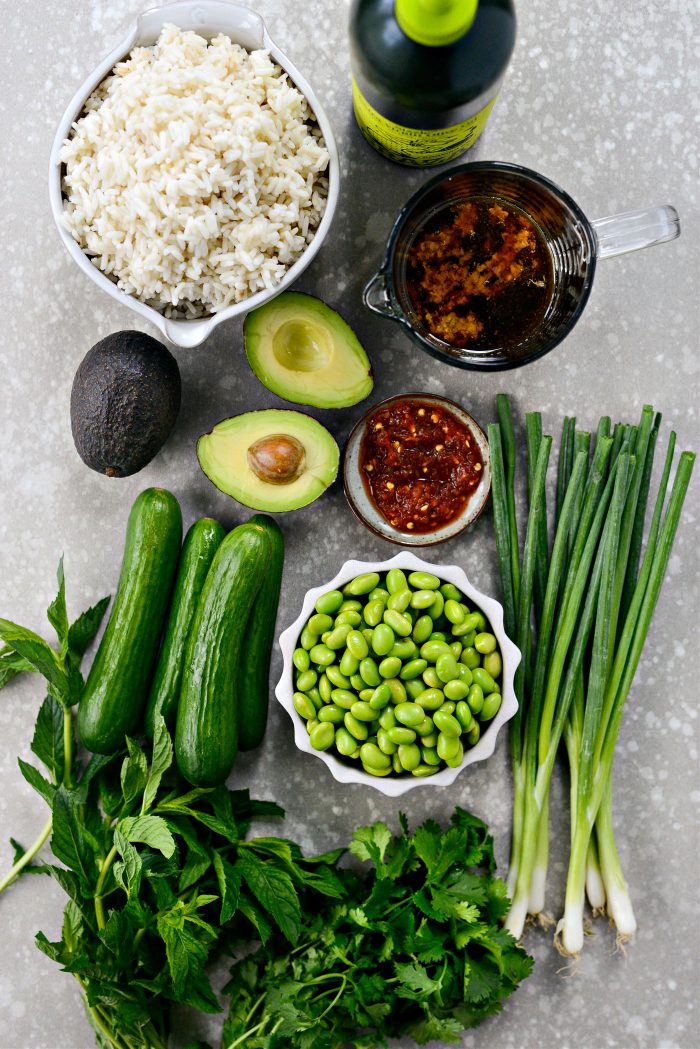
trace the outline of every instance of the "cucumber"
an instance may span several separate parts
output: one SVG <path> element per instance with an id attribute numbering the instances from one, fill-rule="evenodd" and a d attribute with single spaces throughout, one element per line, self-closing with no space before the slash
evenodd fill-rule
<path id="1" fill-rule="evenodd" d="M 136 731 L 141 725 L 150 682 L 179 556 L 182 537 L 182 518 L 178 501 L 169 491 L 151 487 L 142 492 L 134 502 L 128 520 L 122 566 L 117 592 L 110 617 L 89 674 L 79 706 L 77 722 L 80 739 L 87 750 L 102 754 L 113 754 L 124 746 L 124 736 Z"/>
<path id="2" fill-rule="evenodd" d="M 230 532 L 218 548 L 201 592 L 188 640 L 176 723 L 175 754 L 181 773 L 194 786 L 215 786 L 224 782 L 232 768 L 237 752 L 238 731 L 237 700 L 240 685 L 239 668 L 241 653 L 247 640 L 247 623 L 266 571 L 270 555 L 270 541 L 266 530 L 256 525 L 244 524 Z"/>
<path id="3" fill-rule="evenodd" d="M 257 525 L 267 532 L 270 542 L 271 551 L 266 573 L 247 625 L 247 641 L 244 658 L 241 662 L 238 679 L 239 683 L 238 707 L 239 747 L 243 752 L 259 746 L 263 739 L 267 723 L 269 700 L 269 677 L 271 657 L 281 585 L 284 556 L 284 540 L 281 530 L 274 520 L 265 515 L 259 514 L 251 517 L 248 523 Z"/>
<path id="4" fill-rule="evenodd" d="M 202 518 L 193 524 L 186 535 L 182 550 L 164 637 L 148 700 L 145 717 L 145 730 L 148 737 L 153 738 L 155 717 L 161 713 L 170 729 L 175 721 L 181 683 L 186 643 L 200 593 L 213 558 L 226 533 L 220 523 L 210 518 Z"/>

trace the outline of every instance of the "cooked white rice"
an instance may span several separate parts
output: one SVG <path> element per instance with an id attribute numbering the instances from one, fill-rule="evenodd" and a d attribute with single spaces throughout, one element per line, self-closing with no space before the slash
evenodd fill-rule
<path id="1" fill-rule="evenodd" d="M 167 24 L 154 47 L 134 49 L 95 90 L 63 147 L 65 209 L 63 221 L 86 255 L 124 291 L 170 315 L 193 316 L 216 312 L 278 282 L 313 237 L 326 205 L 328 155 L 307 101 L 265 50 L 249 52 L 221 34 L 209 42 L 195 33 Z"/>

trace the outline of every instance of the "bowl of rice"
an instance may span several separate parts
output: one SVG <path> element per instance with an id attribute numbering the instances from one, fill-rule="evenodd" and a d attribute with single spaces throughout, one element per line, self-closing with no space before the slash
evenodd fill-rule
<path id="1" fill-rule="evenodd" d="M 78 266 L 107 293 L 156 325 L 175 346 L 195 347 L 219 324 L 263 304 L 291 285 L 316 256 L 330 227 L 339 190 L 339 160 L 331 126 L 309 83 L 271 39 L 260 15 L 248 8 L 224 0 L 182 1 L 144 12 L 124 39 L 85 80 L 70 102 L 57 129 L 50 160 L 49 187 L 51 208 L 63 243 Z"/>

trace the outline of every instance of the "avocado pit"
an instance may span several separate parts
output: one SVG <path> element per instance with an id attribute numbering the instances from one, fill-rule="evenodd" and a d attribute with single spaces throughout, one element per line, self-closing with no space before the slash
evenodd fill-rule
<path id="1" fill-rule="evenodd" d="M 247 453 L 248 464 L 255 475 L 262 481 L 269 484 L 284 485 L 291 484 L 299 478 L 304 471 L 306 456 L 305 449 L 299 440 L 290 435 L 280 434 L 273 434 L 260 439 L 248 448 Z"/>

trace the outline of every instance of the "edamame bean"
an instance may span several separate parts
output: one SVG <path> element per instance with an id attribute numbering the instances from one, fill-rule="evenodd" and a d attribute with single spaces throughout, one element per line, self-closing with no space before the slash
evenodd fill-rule
<path id="1" fill-rule="evenodd" d="M 325 643 L 328 648 L 334 651 L 345 647 L 347 637 L 353 628 L 350 624 L 342 624 L 337 626 L 327 635 Z"/>
<path id="2" fill-rule="evenodd" d="M 455 703 L 451 701 L 446 700 L 440 709 L 445 713 L 454 714 L 455 708 Z"/>
<path id="3" fill-rule="evenodd" d="M 340 754 L 347 757 L 353 756 L 358 750 L 358 742 L 347 730 L 344 725 L 337 728 L 335 738 L 335 745 Z"/>
<path id="4" fill-rule="evenodd" d="M 325 673 L 328 678 L 335 687 L 340 688 L 349 689 L 351 684 L 351 675 L 347 675 L 342 672 L 340 668 L 330 664 L 326 669 Z"/>
<path id="5" fill-rule="evenodd" d="M 474 683 L 470 688 L 467 698 L 467 702 L 473 714 L 478 715 L 483 707 L 484 695 L 482 688 L 478 683 Z"/>
<path id="6" fill-rule="evenodd" d="M 298 675 L 296 683 L 297 690 L 301 692 L 306 692 L 315 686 L 318 679 L 317 671 L 309 670 Z"/>
<path id="7" fill-rule="evenodd" d="M 416 732 L 409 728 L 400 726 L 396 726 L 386 730 L 388 737 L 392 743 L 399 745 L 406 745 L 414 742 L 416 738 Z"/>
<path id="8" fill-rule="evenodd" d="M 365 607 L 363 614 L 365 622 L 371 627 L 374 628 L 381 623 L 383 614 L 385 607 L 384 603 L 380 600 L 375 600 Z"/>
<path id="9" fill-rule="evenodd" d="M 294 650 L 292 661 L 297 670 L 302 673 L 310 669 L 310 659 L 308 651 L 303 648 L 298 648 Z"/>
<path id="10" fill-rule="evenodd" d="M 428 665 L 426 660 L 422 658 L 414 658 L 404 665 L 400 672 L 400 678 L 404 681 L 411 681 L 421 675 Z"/>
<path id="11" fill-rule="evenodd" d="M 360 662 L 350 651 L 346 649 L 341 658 L 339 667 L 341 673 L 349 679 L 353 674 L 358 673 Z"/>
<path id="12" fill-rule="evenodd" d="M 357 673 L 350 676 L 350 683 L 352 687 L 358 694 L 364 688 L 365 684 L 367 684 L 359 673 Z"/>
<path id="13" fill-rule="evenodd" d="M 351 715 L 361 721 L 370 723 L 376 719 L 376 711 L 367 703 L 359 700 L 355 702 L 351 708 Z"/>
<path id="14" fill-rule="evenodd" d="M 360 721 L 349 711 L 346 711 L 344 718 L 344 725 L 348 732 L 357 740 L 363 741 L 366 740 L 369 734 L 369 729 L 367 724 Z"/>
<path id="15" fill-rule="evenodd" d="M 434 621 L 438 620 L 442 615 L 444 610 L 444 599 L 441 593 L 438 590 L 435 594 L 435 598 L 433 603 L 429 608 L 429 614 Z"/>
<path id="16" fill-rule="evenodd" d="M 362 620 L 359 612 L 352 610 L 347 610 L 338 615 L 335 620 L 335 628 L 342 626 L 348 625 L 351 627 L 359 626 Z"/>
<path id="17" fill-rule="evenodd" d="M 467 732 L 471 729 L 473 722 L 472 713 L 467 702 L 465 700 L 461 700 L 456 704 L 455 716 L 461 726 L 463 731 Z"/>
<path id="18" fill-rule="evenodd" d="M 458 665 L 458 679 L 469 687 L 473 681 L 473 675 L 471 669 L 465 665 L 461 661 Z"/>
<path id="19" fill-rule="evenodd" d="M 333 618 L 329 614 L 317 613 L 309 618 L 307 625 L 308 629 L 314 633 L 320 635 L 332 629 L 334 624 Z"/>
<path id="20" fill-rule="evenodd" d="M 421 736 L 421 745 L 433 749 L 436 747 L 437 743 L 438 733 L 434 729 L 429 733 Z"/>
<path id="21" fill-rule="evenodd" d="M 396 611 L 388 608 L 384 613 L 383 618 L 384 623 L 390 626 L 395 633 L 402 637 L 408 637 L 412 632 L 413 627 L 410 619 L 402 613 Z"/>
<path id="22" fill-rule="evenodd" d="M 447 682 L 444 687 L 444 693 L 447 699 L 453 701 L 457 701 L 465 699 L 468 694 L 469 686 L 458 677 Z"/>
<path id="23" fill-rule="evenodd" d="M 438 590 L 441 584 L 437 576 L 423 571 L 414 571 L 409 574 L 408 579 L 408 583 L 416 590 Z"/>
<path id="24" fill-rule="evenodd" d="M 339 724 L 343 723 L 345 711 L 341 708 L 333 704 L 327 704 L 318 712 L 317 716 L 320 723 L 325 723 Z"/>
<path id="25" fill-rule="evenodd" d="M 388 768 L 380 769 L 376 767 L 365 765 L 363 763 L 363 768 L 365 772 L 369 775 L 376 777 L 384 777 L 390 775 L 392 770 L 391 765 Z"/>
<path id="26" fill-rule="evenodd" d="M 462 728 L 458 721 L 452 714 L 440 709 L 433 714 L 433 719 L 435 726 L 441 734 L 458 738 L 462 732 Z"/>
<path id="27" fill-rule="evenodd" d="M 463 611 L 458 601 L 453 599 L 445 600 L 444 613 L 447 619 L 454 625 L 458 625 L 464 622 L 465 616 Z"/>
<path id="28" fill-rule="evenodd" d="M 307 732 L 309 736 L 314 727 L 320 723 L 316 717 L 306 720 L 306 726 Z"/>
<path id="29" fill-rule="evenodd" d="M 346 642 L 347 648 L 356 659 L 363 660 L 368 654 L 368 647 L 367 642 L 362 633 L 358 630 L 351 630 L 347 637 Z"/>
<path id="30" fill-rule="evenodd" d="M 369 702 L 370 707 L 375 711 L 383 710 L 388 704 L 391 698 L 391 690 L 385 682 L 373 689 Z"/>
<path id="31" fill-rule="evenodd" d="M 458 641 L 448 642 L 450 649 L 456 660 L 459 660 L 461 653 L 463 647 L 461 642 L 457 640 Z"/>
<path id="32" fill-rule="evenodd" d="M 496 683 L 488 672 L 481 667 L 478 667 L 473 670 L 473 681 L 480 686 L 485 694 L 491 693 L 497 690 Z"/>
<path id="33" fill-rule="evenodd" d="M 332 684 L 325 673 L 319 678 L 318 685 L 319 696 L 323 703 L 327 703 L 331 700 Z"/>
<path id="34" fill-rule="evenodd" d="M 378 573 L 374 572 L 369 572 L 358 576 L 348 582 L 343 588 L 343 594 L 356 597 L 368 594 L 377 587 L 380 581 L 380 577 Z"/>
<path id="35" fill-rule="evenodd" d="M 405 701 L 396 705 L 395 710 L 395 715 L 398 722 L 407 727 L 414 728 L 423 721 L 425 714 L 423 708 L 415 703 Z"/>
<path id="36" fill-rule="evenodd" d="M 437 744 L 437 752 L 440 758 L 445 761 L 453 757 L 458 753 L 460 744 L 458 737 L 440 732 Z"/>
<path id="37" fill-rule="evenodd" d="M 360 749 L 360 759 L 364 766 L 374 769 L 383 769 L 390 768 L 392 763 L 390 757 L 381 751 L 376 743 L 365 742 Z"/>
<path id="38" fill-rule="evenodd" d="M 390 594 L 401 592 L 407 589 L 407 580 L 403 571 L 397 568 L 393 568 L 388 571 L 386 578 L 386 586 Z"/>
<path id="39" fill-rule="evenodd" d="M 444 643 L 448 643 L 448 635 L 443 631 L 438 631 L 434 630 L 431 634 L 429 640 L 432 641 L 439 641 Z"/>
<path id="40" fill-rule="evenodd" d="M 400 659 L 395 656 L 386 656 L 380 663 L 378 668 L 380 676 L 385 679 L 394 678 L 399 674 L 402 665 Z"/>
<path id="41" fill-rule="evenodd" d="M 388 755 L 392 755 L 398 751 L 398 745 L 392 742 L 386 730 L 379 728 L 377 735 L 377 744 L 381 751 Z"/>
<path id="42" fill-rule="evenodd" d="M 472 647 L 465 647 L 459 660 L 472 671 L 480 666 L 481 660 L 479 653 Z"/>
<path id="43" fill-rule="evenodd" d="M 406 701 L 407 695 L 406 689 L 403 683 L 397 678 L 387 679 L 387 683 L 391 690 L 392 703 L 397 704 Z"/>
<path id="44" fill-rule="evenodd" d="M 457 752 L 445 760 L 448 767 L 454 768 L 459 766 L 462 762 L 464 758 L 464 748 L 460 739 L 458 742 Z"/>
<path id="45" fill-rule="evenodd" d="M 406 589 L 406 590 L 395 593 L 390 596 L 387 603 L 387 608 L 393 610 L 403 613 L 409 606 L 412 602 L 412 595 L 410 590 Z"/>
<path id="46" fill-rule="evenodd" d="M 466 737 L 470 745 L 473 746 L 479 741 L 480 735 L 480 727 L 478 722 L 474 721 L 470 730 L 467 732 Z"/>
<path id="47" fill-rule="evenodd" d="M 318 687 L 313 687 L 315 688 L 310 689 L 306 694 L 313 704 L 317 712 L 323 704 L 323 701 L 321 697 L 320 692 Z"/>
<path id="48" fill-rule="evenodd" d="M 413 593 L 410 599 L 410 604 L 412 608 L 422 610 L 427 609 L 434 604 L 435 598 L 435 593 L 430 590 L 418 590 Z"/>
<path id="49" fill-rule="evenodd" d="M 308 650 L 312 648 L 317 643 L 318 637 L 305 626 L 300 635 L 300 644 L 303 649 Z"/>
<path id="50" fill-rule="evenodd" d="M 349 711 L 357 700 L 356 694 L 347 689 L 341 688 L 334 688 L 331 693 L 331 701 L 338 706 Z"/>
<path id="51" fill-rule="evenodd" d="M 419 677 L 405 682 L 405 686 L 407 697 L 414 701 L 420 696 L 425 689 L 424 682 Z"/>
<path id="52" fill-rule="evenodd" d="M 317 598 L 315 605 L 315 611 L 320 614 L 331 615 L 338 611 L 343 603 L 343 596 L 339 590 L 333 590 L 321 595 Z"/>
<path id="53" fill-rule="evenodd" d="M 372 647 L 374 652 L 378 655 L 382 657 L 389 654 L 395 642 L 395 634 L 391 627 L 385 623 L 382 622 L 374 628 L 372 640 Z"/>
<path id="54" fill-rule="evenodd" d="M 483 669 L 490 674 L 493 679 L 500 677 L 502 670 L 502 658 L 500 652 L 494 651 L 484 656 L 482 661 Z"/>
<path id="55" fill-rule="evenodd" d="M 443 684 L 438 677 L 434 666 L 430 666 L 422 673 L 422 678 L 425 684 L 429 688 L 441 688 Z"/>
<path id="56" fill-rule="evenodd" d="M 376 600 L 380 600 L 384 604 L 386 604 L 390 595 L 386 589 L 381 587 L 377 587 L 369 594 L 367 599 L 369 604 L 370 603 Z"/>
<path id="57" fill-rule="evenodd" d="M 487 721 L 494 717 L 500 708 L 502 700 L 502 696 L 498 693 L 494 692 L 486 696 L 480 713 L 479 717 L 482 722 Z"/>
<path id="58" fill-rule="evenodd" d="M 360 632 L 365 640 L 368 647 L 368 651 L 371 649 L 374 630 L 370 627 L 360 628 Z"/>
<path id="59" fill-rule="evenodd" d="M 392 766 L 395 773 L 400 774 L 404 771 L 398 756 L 398 751 L 392 757 Z"/>
<path id="60" fill-rule="evenodd" d="M 465 633 L 473 630 L 477 630 L 483 618 L 479 613 L 475 612 L 467 615 L 459 626 L 464 629 Z"/>
<path id="61" fill-rule="evenodd" d="M 369 687 L 362 689 L 359 693 L 359 697 L 361 701 L 369 702 L 374 694 L 375 690 Z"/>
<path id="62" fill-rule="evenodd" d="M 362 659 L 359 665 L 359 674 L 363 682 L 368 686 L 377 687 L 381 682 L 377 664 L 370 656 Z"/>
<path id="63" fill-rule="evenodd" d="M 432 620 L 429 615 L 422 615 L 415 622 L 412 633 L 412 637 L 415 643 L 420 645 L 427 641 L 431 634 L 433 625 Z"/>
<path id="64" fill-rule="evenodd" d="M 494 652 L 497 646 L 497 641 L 494 635 L 488 632 L 481 632 L 476 635 L 474 642 L 474 648 L 483 655 L 486 655 Z"/>
<path id="65" fill-rule="evenodd" d="M 297 713 L 305 720 L 316 718 L 316 709 L 313 703 L 305 693 L 301 692 L 294 692 L 293 697 L 293 704 Z"/>
<path id="66" fill-rule="evenodd" d="M 397 657 L 402 661 L 410 660 L 418 656 L 418 648 L 410 637 L 397 639 L 394 644 L 389 654 Z"/>
<path id="67" fill-rule="evenodd" d="M 438 771 L 437 767 L 422 763 L 412 770 L 412 775 L 416 777 L 425 778 L 433 775 Z"/>
<path id="68" fill-rule="evenodd" d="M 453 600 L 458 603 L 462 601 L 463 596 L 459 589 L 451 583 L 444 583 L 438 588 L 446 603 L 449 600 Z"/>
<path id="69" fill-rule="evenodd" d="M 335 738 L 335 730 L 333 724 L 327 722 L 320 723 L 313 727 L 309 735 L 311 744 L 314 749 L 320 751 L 326 751 L 332 746 Z"/>
<path id="70" fill-rule="evenodd" d="M 398 754 L 402 767 L 407 771 L 411 771 L 421 763 L 421 751 L 418 745 L 414 743 L 400 745 L 398 749 Z"/>
<path id="71" fill-rule="evenodd" d="M 441 759 L 435 747 L 429 747 L 424 744 L 421 747 L 421 758 L 423 763 L 430 766 L 437 766 L 441 764 Z"/>
<path id="72" fill-rule="evenodd" d="M 327 666 L 335 661 L 335 653 L 324 644 L 317 644 L 311 649 L 309 654 L 312 662 L 321 666 Z"/>
<path id="73" fill-rule="evenodd" d="M 423 691 L 420 696 L 416 698 L 416 704 L 425 710 L 438 710 L 442 705 L 444 701 L 444 694 L 440 688 L 430 688 Z"/>
<path id="74" fill-rule="evenodd" d="M 387 730 L 397 726 L 393 707 L 386 707 L 381 713 L 379 717 L 379 724 L 382 729 Z"/>
<path id="75" fill-rule="evenodd" d="M 458 677 L 457 662 L 453 654 L 449 651 L 440 655 L 437 660 L 436 665 L 436 672 L 439 678 L 442 682 L 446 683 Z"/>
<path id="76" fill-rule="evenodd" d="M 341 614 L 347 611 L 353 611 L 359 614 L 362 612 L 363 605 L 358 600 L 352 599 L 345 599 L 341 605 L 339 610 Z"/>
<path id="77" fill-rule="evenodd" d="M 430 717 L 426 716 L 415 728 L 416 734 L 420 737 L 431 736 L 434 730 L 434 723 Z"/>
<path id="78" fill-rule="evenodd" d="M 445 641 L 437 639 L 433 639 L 428 641 L 421 646 L 420 653 L 421 657 L 425 659 L 430 663 L 435 663 L 440 656 L 446 654 L 452 656 L 451 651 Z"/>

